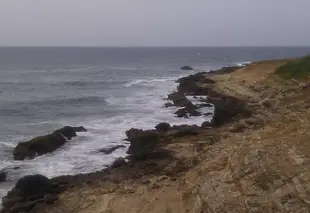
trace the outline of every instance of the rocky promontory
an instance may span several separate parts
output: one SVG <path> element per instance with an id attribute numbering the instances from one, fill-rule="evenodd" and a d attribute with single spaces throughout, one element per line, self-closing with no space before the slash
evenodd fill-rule
<path id="1" fill-rule="evenodd" d="M 80 175 L 59 177 L 50 180 L 53 191 L 47 190 L 32 203 L 28 195 L 13 192 L 22 200 L 10 203 L 4 212 L 11 212 L 15 205 L 29 205 L 29 209 L 21 210 L 36 213 L 64 213 L 75 212 L 80 213 L 97 212 L 107 213 L 118 212 L 131 213 L 135 212 L 152 213 L 186 213 L 230 213 L 251 212 L 255 213 L 276 212 L 302 213 L 310 211 L 309 202 L 310 166 L 309 160 L 310 146 L 309 142 L 310 114 L 309 87 L 304 86 L 310 83 L 304 72 L 296 77 L 283 78 L 283 76 L 297 76 L 289 70 L 292 65 L 287 66 L 288 60 L 257 62 L 235 69 L 219 73 L 201 73 L 183 81 L 183 86 L 179 87 L 179 98 L 173 102 L 184 107 L 189 103 L 183 98 L 193 94 L 205 96 L 205 103 L 215 105 L 215 112 L 212 122 L 206 121 L 202 126 L 190 125 L 174 126 L 166 123 L 158 125 L 151 130 L 130 129 L 125 133 L 130 144 L 128 159 L 117 159 L 116 165 L 102 171 Z M 294 64 L 294 67 L 304 65 L 302 61 Z M 281 69 L 281 74 L 276 73 L 284 65 L 286 69 Z M 17 184 L 14 190 L 21 188 Z M 55 198 L 50 200 L 43 197 Z"/>

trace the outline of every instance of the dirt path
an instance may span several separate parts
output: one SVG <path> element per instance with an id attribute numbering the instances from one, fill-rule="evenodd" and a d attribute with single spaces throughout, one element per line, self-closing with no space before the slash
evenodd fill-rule
<path id="1" fill-rule="evenodd" d="M 106 175 L 98 176 L 94 180 L 73 185 L 70 189 L 61 194 L 60 199 L 55 205 L 51 206 L 44 205 L 36 207 L 33 211 L 53 213 L 187 213 L 273 213 L 281 212 L 302 213 L 310 212 L 310 102 L 310 89 L 301 89 L 298 83 L 285 83 L 273 74 L 276 67 L 284 63 L 283 61 L 266 61 L 252 64 L 232 73 L 220 75 L 206 75 L 216 81 L 215 88 L 219 92 L 246 100 L 253 112 L 252 118 L 243 119 L 223 126 L 215 130 L 207 130 L 201 135 L 173 140 L 167 144 L 166 148 L 174 151 L 174 156 L 179 161 L 172 161 L 160 167 L 159 172 L 137 174 L 139 170 L 127 177 L 118 176 L 114 174 L 112 179 L 106 178 Z"/>

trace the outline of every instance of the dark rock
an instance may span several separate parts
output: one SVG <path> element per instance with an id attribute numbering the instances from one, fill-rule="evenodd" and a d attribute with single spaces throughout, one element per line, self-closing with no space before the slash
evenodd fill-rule
<path id="1" fill-rule="evenodd" d="M 179 92 L 176 92 L 172 93 L 168 95 L 168 100 L 169 98 L 172 102 L 173 100 L 174 105 L 180 107 L 185 107 L 191 105 L 193 105 L 186 97 L 184 94 L 184 93 Z"/>
<path id="2" fill-rule="evenodd" d="M 43 136 L 41 136 L 37 137 L 25 142 L 20 142 L 14 149 L 13 155 L 15 160 L 23 160 L 26 158 L 34 159 L 37 156 L 43 155 L 47 153 L 55 151 L 57 149 L 62 146 L 67 142 L 66 138 L 69 140 L 76 136 L 76 132 L 82 132 L 87 131 L 84 127 L 80 126 L 81 127 L 76 127 L 66 126 L 62 128 L 57 130 L 50 134 Z"/>
<path id="3" fill-rule="evenodd" d="M 186 108 L 184 107 L 185 108 L 178 109 L 174 114 L 178 115 L 176 116 L 179 117 L 188 118 L 188 112 Z"/>
<path id="4" fill-rule="evenodd" d="M 72 140 L 70 139 L 77 136 L 75 130 L 74 132 L 74 128 L 70 126 L 66 126 L 58 130 L 54 131 L 54 133 L 59 133 L 63 136 L 67 138 L 69 139 L 67 140 Z"/>
<path id="5" fill-rule="evenodd" d="M 53 185 L 50 179 L 42 175 L 28 175 L 18 180 L 15 186 L 15 190 L 16 188 L 20 193 L 22 196 L 31 197 L 43 196 L 46 194 L 50 194 L 53 190 Z"/>
<path id="6" fill-rule="evenodd" d="M 203 128 L 207 128 L 212 127 L 212 123 L 210 121 L 206 121 L 202 123 L 201 126 Z"/>
<path id="7" fill-rule="evenodd" d="M 181 125 L 179 126 L 173 126 L 166 134 L 166 136 L 171 137 L 177 137 L 192 136 L 200 134 L 202 131 L 199 126 L 195 125 Z"/>
<path id="8" fill-rule="evenodd" d="M 45 154 L 53 151 L 62 146 L 66 143 L 66 139 L 58 132 L 54 132 L 54 133 L 32 139 L 28 141 L 19 143 L 14 149 L 13 155 L 15 160 L 24 160 L 25 158 L 29 158 L 31 159 L 36 157 L 36 156 Z"/>
<path id="9" fill-rule="evenodd" d="M 208 73 L 217 74 L 228 74 L 236 71 L 237 70 L 238 70 L 242 67 L 238 66 L 229 66 L 225 67 L 220 68 L 222 69 L 217 70 L 213 70 Z"/>
<path id="10" fill-rule="evenodd" d="M 193 70 L 193 68 L 189 66 L 185 66 L 181 67 L 181 70 Z"/>
<path id="11" fill-rule="evenodd" d="M 2 182 L 6 181 L 7 175 L 7 173 L 3 171 L 0 171 L 0 182 Z"/>
<path id="12" fill-rule="evenodd" d="M 25 203 L 18 203 L 13 206 L 9 211 L 9 213 L 15 213 L 28 212 L 35 206 L 36 202 L 27 202 Z"/>
<path id="13" fill-rule="evenodd" d="M 87 128 L 86 130 L 83 126 L 78 126 L 80 127 L 72 127 L 75 132 L 87 132 Z"/>
<path id="14" fill-rule="evenodd" d="M 116 150 L 121 148 L 125 148 L 127 146 L 121 145 L 115 145 L 117 146 L 113 146 L 108 148 L 103 148 L 98 151 L 105 154 L 110 154 Z"/>
<path id="15" fill-rule="evenodd" d="M 113 162 L 111 166 L 112 168 L 116 168 L 122 166 L 126 164 L 126 162 L 124 158 L 120 157 L 121 158 L 118 158 Z"/>
<path id="16" fill-rule="evenodd" d="M 247 110 L 247 107 L 245 102 L 241 100 L 229 96 L 225 96 L 218 94 L 217 97 L 210 97 L 208 98 L 211 103 L 215 105 L 215 110 L 212 122 L 214 126 L 219 126 L 225 123 L 232 121 L 233 118 L 239 115 L 246 116 L 246 117 L 251 115 L 251 112 Z"/>
<path id="17" fill-rule="evenodd" d="M 207 85 L 211 85 L 215 83 L 215 81 L 210 79 L 205 76 L 207 74 L 204 72 L 200 72 L 202 73 L 199 73 L 178 79 L 177 82 L 179 83 L 178 88 L 178 90 L 179 92 L 193 95 L 204 95 L 208 91 L 208 87 L 205 86 Z"/>
<path id="18" fill-rule="evenodd" d="M 159 132 L 155 130 L 145 130 L 135 129 L 131 129 L 125 132 L 130 142 L 130 145 L 127 153 L 133 156 L 138 159 L 143 158 L 147 155 L 153 152 L 154 150 L 157 146 L 160 141 L 161 138 Z"/>
<path id="19" fill-rule="evenodd" d="M 175 106 L 172 104 L 174 103 L 168 102 L 166 103 L 165 104 L 166 109 L 167 108 Z"/>
<path id="20" fill-rule="evenodd" d="M 158 131 L 168 131 L 171 127 L 169 123 L 163 122 L 164 123 L 160 123 L 155 126 L 155 129 Z"/>
<path id="21" fill-rule="evenodd" d="M 188 107 L 182 108 L 178 110 L 174 113 L 175 115 L 176 113 L 177 117 L 182 117 L 187 118 L 189 116 L 201 116 L 201 113 L 196 110 L 196 106 L 192 105 L 190 105 L 186 106 Z"/>
<path id="22" fill-rule="evenodd" d="M 8 192 L 6 196 L 2 198 L 3 212 L 14 212 L 18 213 L 23 212 L 28 212 L 34 207 L 36 203 L 41 202 L 47 202 L 48 204 L 52 200 L 47 198 L 50 196 L 54 197 L 53 200 L 55 200 L 54 189 L 56 188 L 53 185 L 51 180 L 44 176 L 40 175 L 30 175 L 24 177 L 17 181 L 16 185 L 12 190 Z"/>

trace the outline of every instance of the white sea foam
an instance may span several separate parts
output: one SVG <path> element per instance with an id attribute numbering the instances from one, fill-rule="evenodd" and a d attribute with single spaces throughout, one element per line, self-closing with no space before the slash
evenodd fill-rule
<path id="1" fill-rule="evenodd" d="M 247 61 L 243 62 L 240 62 L 236 63 L 236 65 L 242 67 L 248 65 L 252 63 L 252 61 Z"/>

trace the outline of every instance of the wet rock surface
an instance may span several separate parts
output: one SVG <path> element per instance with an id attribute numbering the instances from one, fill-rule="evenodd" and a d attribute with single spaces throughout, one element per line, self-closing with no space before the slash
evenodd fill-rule
<path id="1" fill-rule="evenodd" d="M 72 138 L 77 136 L 75 132 L 88 131 L 83 127 L 74 127 L 66 126 L 64 127 L 53 132 L 53 133 L 42 136 L 37 137 L 25 142 L 21 142 L 14 148 L 13 155 L 15 160 L 23 160 L 27 158 L 32 159 L 36 157 L 37 156 L 43 155 L 47 153 L 52 152 L 64 145 L 67 141 L 67 140 L 71 140 Z"/>

